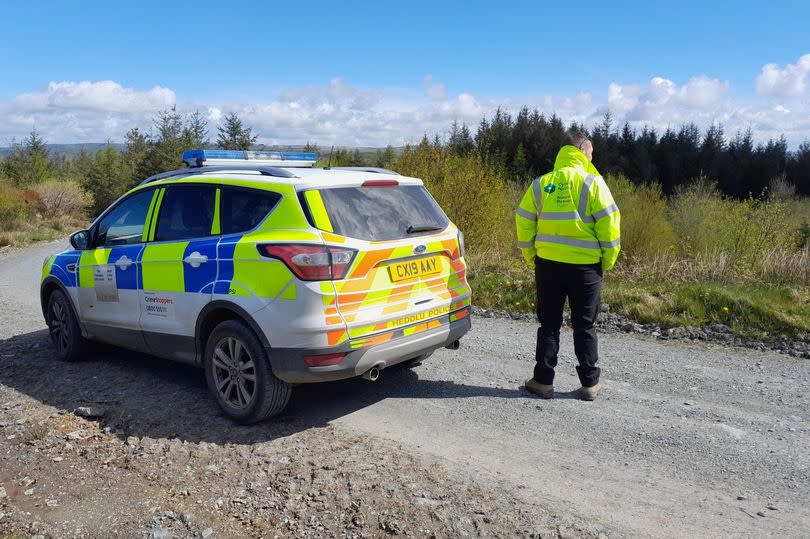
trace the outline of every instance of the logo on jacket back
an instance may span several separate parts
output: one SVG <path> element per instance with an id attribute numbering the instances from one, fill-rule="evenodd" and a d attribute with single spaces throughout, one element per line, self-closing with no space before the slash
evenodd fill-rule
<path id="1" fill-rule="evenodd" d="M 553 184 L 547 184 L 542 190 L 549 194 L 553 193 L 556 189 L 556 186 Z"/>
<path id="2" fill-rule="evenodd" d="M 421 254 L 425 252 L 427 248 L 425 244 L 421 244 L 414 247 L 414 253 L 417 254 Z"/>

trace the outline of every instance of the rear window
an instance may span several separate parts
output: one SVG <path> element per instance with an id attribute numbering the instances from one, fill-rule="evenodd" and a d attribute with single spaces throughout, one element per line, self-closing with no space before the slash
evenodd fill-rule
<path id="1" fill-rule="evenodd" d="M 370 241 L 383 241 L 394 240 L 434 233 L 448 227 L 449 220 L 440 207 L 423 186 L 417 185 L 401 185 L 388 187 L 355 187 L 326 189 L 319 191 L 335 233 L 343 236 Z"/>

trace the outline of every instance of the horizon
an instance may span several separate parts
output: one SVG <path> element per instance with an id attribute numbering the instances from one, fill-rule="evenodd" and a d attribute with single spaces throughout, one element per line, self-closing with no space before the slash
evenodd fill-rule
<path id="1" fill-rule="evenodd" d="M 652 127 L 659 133 L 693 121 L 703 132 L 712 124 L 723 124 L 727 139 L 750 127 L 758 143 L 784 135 L 793 151 L 810 137 L 810 46 L 801 45 L 810 6 L 790 1 L 774 2 L 766 12 L 739 5 L 731 22 L 724 7 L 684 1 L 674 13 L 668 7 L 629 2 L 614 6 L 586 2 L 578 4 L 579 13 L 566 6 L 545 7 L 526 2 L 511 3 L 508 10 L 494 11 L 482 3 L 459 8 L 413 1 L 406 11 L 360 2 L 336 11 L 330 4 L 314 2 L 306 9 L 274 5 L 270 34 L 262 7 L 223 11 L 218 3 L 197 1 L 192 8 L 147 2 L 110 12 L 94 1 L 81 11 L 56 1 L 46 3 L 49 16 L 43 19 L 23 6 L 8 5 L 0 29 L 11 49 L 23 52 L 4 59 L 5 76 L 0 86 L 0 147 L 7 147 L 36 128 L 50 144 L 122 142 L 126 131 L 134 126 L 147 131 L 156 112 L 173 107 L 183 114 L 199 109 L 209 122 L 209 138 L 226 113 L 235 112 L 259 135 L 259 144 L 364 147 L 402 146 L 419 141 L 423 134 L 445 136 L 453 121 L 466 124 L 474 131 L 482 118 L 490 118 L 498 107 L 513 114 L 524 106 L 593 128 L 609 110 L 618 128 L 628 121 L 633 128 Z M 192 16 L 196 26 L 178 24 Z M 146 33 L 163 39 L 143 39 Z"/>

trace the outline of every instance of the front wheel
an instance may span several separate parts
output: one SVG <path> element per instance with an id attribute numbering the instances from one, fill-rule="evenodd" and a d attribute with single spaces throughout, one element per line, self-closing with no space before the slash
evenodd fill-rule
<path id="1" fill-rule="evenodd" d="M 86 349 L 87 341 L 82 337 L 79 325 L 68 298 L 63 291 L 57 289 L 52 292 L 48 299 L 46 321 L 48 326 L 50 339 L 56 350 L 58 359 L 69 362 L 76 361 Z"/>
<path id="2" fill-rule="evenodd" d="M 253 331 L 242 322 L 235 320 L 228 320 L 218 325 L 208 338 L 205 354 L 205 367 L 207 383 L 224 413 L 237 423 L 244 424 L 255 423 L 279 413 L 286 407 L 291 395 L 292 387 L 275 376 L 272 371 L 266 349 L 261 344 Z"/>

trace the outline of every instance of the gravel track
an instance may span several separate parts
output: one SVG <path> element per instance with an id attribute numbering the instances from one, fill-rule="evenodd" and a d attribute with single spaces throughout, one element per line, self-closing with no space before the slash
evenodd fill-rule
<path id="1" fill-rule="evenodd" d="M 375 536 L 386 535 L 587 537 L 806 536 L 810 523 L 810 362 L 783 354 L 614 333 L 599 334 L 605 391 L 594 404 L 577 400 L 571 331 L 564 331 L 555 400 L 537 400 L 519 386 L 532 373 L 535 324 L 477 317 L 458 351 L 441 350 L 415 370 L 384 370 L 376 383 L 355 380 L 297 388 L 287 412 L 278 419 L 248 428 L 234 426 L 220 416 L 199 370 L 105 347 L 84 362 L 68 365 L 52 361 L 38 302 L 38 278 L 42 257 L 60 248 L 56 243 L 0 255 L 0 397 L 0 485 L 8 494 L 0 499 L 0 531 L 49 535 L 202 536 L 276 535 L 283 536 Z M 72 409 L 87 404 L 104 408 L 104 419 L 91 421 L 73 416 Z M 25 496 L 25 479 L 36 481 L 32 495 Z"/>

